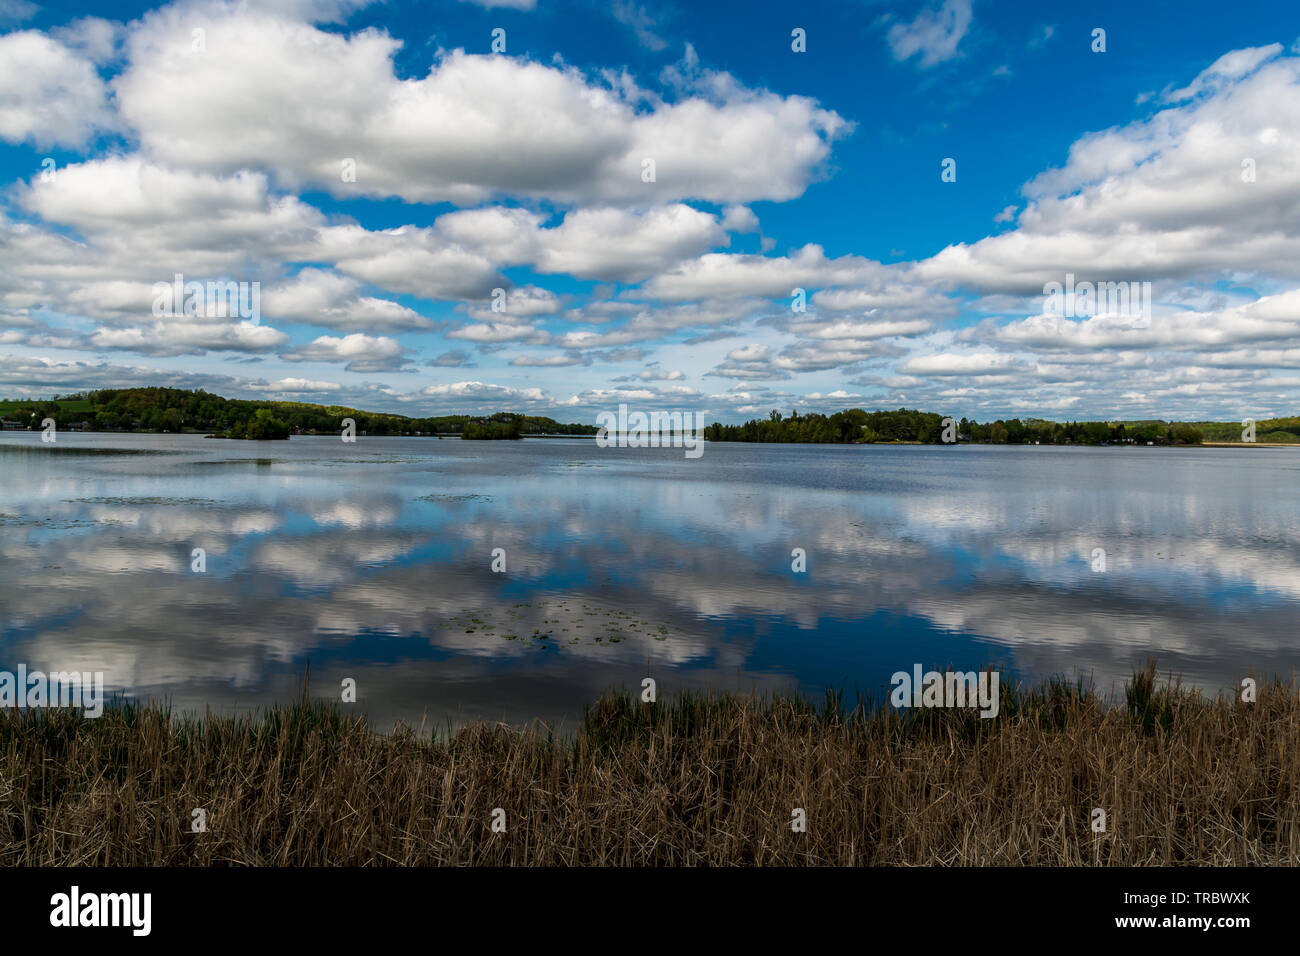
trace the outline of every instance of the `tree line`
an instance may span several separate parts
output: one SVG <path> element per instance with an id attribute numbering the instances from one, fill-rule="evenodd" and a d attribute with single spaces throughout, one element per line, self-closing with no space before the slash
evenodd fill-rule
<path id="1" fill-rule="evenodd" d="M 37 431 L 45 418 L 52 418 L 58 428 L 84 428 L 97 431 L 196 432 L 234 438 L 285 438 L 292 434 L 337 434 L 345 417 L 355 420 L 357 432 L 372 435 L 457 435 L 469 439 L 515 439 L 529 435 L 596 435 L 596 424 L 560 423 L 549 417 L 500 412 L 488 416 L 458 415 L 415 417 L 306 403 L 229 399 L 199 390 L 152 387 L 100 390 L 42 399 L 0 400 L 0 418 Z M 771 412 L 768 417 L 735 425 L 711 424 L 704 429 L 708 441 L 795 443 L 943 443 L 943 415 L 902 408 L 895 411 L 844 410 L 827 415 Z M 955 423 L 958 442 L 1001 444 L 1131 444 L 1182 445 L 1213 441 L 1241 442 L 1242 427 L 1235 422 L 1054 422 L 1033 418 L 980 422 L 963 417 Z M 1261 420 L 1255 424 L 1258 443 L 1300 442 L 1300 417 Z"/>
<path id="2" fill-rule="evenodd" d="M 466 438 L 512 438 L 539 434 L 594 435 L 598 430 L 595 425 L 560 423 L 548 417 L 499 412 L 489 416 L 457 415 L 416 417 L 305 403 L 228 399 L 205 391 L 155 387 L 123 389 L 106 389 L 57 397 L 49 400 L 21 399 L 0 402 L 0 418 L 21 423 L 24 427 L 39 430 L 43 419 L 51 417 L 59 428 L 84 428 L 97 431 L 198 432 L 234 438 L 282 438 L 290 434 L 339 433 L 343 418 L 353 418 L 357 432 L 369 435 L 460 435 Z"/>
<path id="3" fill-rule="evenodd" d="M 708 441 L 795 443 L 863 443 L 896 442 L 936 444 L 945 442 L 944 415 L 900 408 L 896 411 L 870 411 L 850 409 L 827 415 L 816 413 L 800 415 L 796 409 L 788 418 L 773 409 L 767 419 L 754 419 L 739 425 L 710 424 L 704 431 Z M 1039 419 L 1000 419 L 984 424 L 964 417 L 954 423 L 957 442 L 1001 444 L 1135 444 L 1176 445 L 1198 444 L 1205 440 L 1202 429 L 1192 424 L 1167 422 L 1052 422 Z"/>

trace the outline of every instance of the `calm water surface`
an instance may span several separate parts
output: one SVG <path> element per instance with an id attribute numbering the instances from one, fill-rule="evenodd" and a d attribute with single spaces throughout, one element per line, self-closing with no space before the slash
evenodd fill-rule
<path id="1" fill-rule="evenodd" d="M 883 698 L 892 672 L 919 664 L 970 669 L 991 662 L 1029 680 L 1055 673 L 1089 676 L 1106 691 L 1148 657 L 1208 691 L 1233 685 L 1248 673 L 1292 675 L 1300 654 L 1300 450 L 1117 448 L 709 445 L 700 459 L 687 460 L 680 449 L 601 449 L 582 439 L 467 442 L 455 439 L 305 437 L 262 443 L 207 440 L 197 436 L 61 434 L 53 447 L 26 432 L 0 434 L 0 669 L 100 670 L 114 689 L 188 708 L 234 711 L 288 698 L 308 665 L 314 694 L 334 694 L 345 676 L 356 679 L 362 706 L 378 721 L 546 720 L 570 727 L 586 702 L 603 690 L 656 677 L 661 695 L 686 687 L 863 691 Z M 807 552 L 807 573 L 791 571 L 794 548 Z M 190 570 L 194 548 L 206 550 L 206 572 Z M 506 573 L 490 570 L 495 548 L 505 549 Z M 1097 548 L 1105 550 L 1106 571 L 1092 570 Z"/>

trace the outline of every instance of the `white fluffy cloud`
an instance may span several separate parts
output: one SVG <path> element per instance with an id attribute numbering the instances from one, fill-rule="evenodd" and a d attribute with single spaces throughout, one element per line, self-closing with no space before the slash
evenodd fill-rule
<path id="1" fill-rule="evenodd" d="M 1223 348 L 1235 351 L 1247 346 L 1300 342 L 1300 293 L 1299 289 L 1228 308 L 1210 311 L 1189 310 L 1153 316 L 1139 324 L 1132 317 L 1107 315 L 1073 319 L 1057 315 L 1040 315 L 1008 323 L 996 329 L 996 340 L 1020 346 L 1049 350 L 1064 349 L 1083 351 L 1172 349 L 1183 350 Z"/>
<path id="2" fill-rule="evenodd" d="M 723 75 L 711 75 L 708 90 L 665 103 L 634 87 L 596 83 L 576 69 L 502 56 L 449 52 L 437 58 L 424 78 L 399 80 L 391 63 L 400 43 L 374 28 L 350 35 L 328 32 L 287 18 L 212 5 L 198 15 L 190 8 L 165 8 L 146 15 L 128 38 L 129 66 L 113 83 L 121 113 L 152 157 L 172 165 L 226 173 L 249 167 L 270 170 L 289 187 L 311 185 L 340 195 L 397 196 L 413 201 L 473 204 L 503 193 L 570 202 L 660 203 L 686 198 L 731 202 L 796 198 L 819 172 L 833 140 L 849 131 L 846 121 L 807 98 L 746 89 Z M 657 165 L 654 182 L 643 181 L 643 162 L 650 158 Z M 203 49 L 195 50 L 190 33 L 197 24 L 205 31 Z M 355 162 L 355 182 L 344 181 L 344 162 Z"/>
<path id="3" fill-rule="evenodd" d="M 38 147 L 83 145 L 95 131 L 112 124 L 106 101 L 106 89 L 91 61 L 63 44 L 40 32 L 28 30 L 0 36 L 0 138 L 12 142 L 30 141 Z"/>
<path id="4" fill-rule="evenodd" d="M 145 288 L 156 281 L 169 281 L 178 272 L 198 281 L 227 275 L 243 282 L 271 278 L 281 271 L 285 256 L 317 235 L 325 219 L 320 212 L 296 198 L 271 195 L 264 175 L 248 172 L 226 177 L 165 168 L 136 157 L 119 157 L 73 164 L 57 170 L 52 180 L 37 176 L 17 193 L 22 206 L 46 222 L 73 227 L 83 240 L 75 243 L 43 231 L 10 229 L 27 248 L 12 264 L 17 273 L 51 282 L 75 284 L 98 280 L 136 280 Z M 136 308 L 147 311 L 153 298 L 142 296 Z"/>
<path id="5" fill-rule="evenodd" d="M 277 394 L 314 395 L 321 396 L 340 391 L 342 387 L 338 383 L 310 380 L 291 377 L 268 383 L 255 383 L 248 386 L 253 391 L 273 393 Z"/>
<path id="6" fill-rule="evenodd" d="M 1005 374 L 1015 368 L 1016 362 L 1012 357 L 992 352 L 964 352 L 951 351 L 938 354 L 917 356 L 904 362 L 900 369 L 905 374 L 945 376 L 978 376 L 996 374 Z"/>
<path id="7" fill-rule="evenodd" d="M 888 269 L 879 263 L 857 256 L 828 259 L 820 246 L 809 244 L 784 257 L 774 257 L 752 254 L 708 253 L 656 276 L 644 285 L 646 295 L 673 301 L 740 295 L 756 295 L 772 297 L 791 297 L 795 288 L 803 288 L 808 292 L 822 287 L 863 283 L 884 275 Z"/>
<path id="8" fill-rule="evenodd" d="M 1244 272 L 1300 280 L 1300 57 L 1276 58 L 1277 45 L 1223 56 L 1177 95 L 1183 102 L 1130 125 L 1084 136 L 1071 147 L 1066 166 L 1042 173 L 1023 188 L 1029 205 L 1018 217 L 1016 229 L 967 245 L 953 245 L 915 267 L 915 276 L 924 281 L 956 284 L 980 290 L 1032 294 L 1069 273 L 1083 279 L 1110 281 L 1209 278 Z"/>
<path id="9" fill-rule="evenodd" d="M 297 362 L 346 362 L 346 371 L 367 372 L 399 371 L 410 362 L 401 343 L 389 337 L 354 333 L 342 337 L 322 336 L 281 356 L 285 360 Z"/>
<path id="10" fill-rule="evenodd" d="M 624 282 L 638 282 L 728 241 L 725 230 L 714 216 L 680 203 L 637 210 L 603 206 L 569 211 L 558 225 L 543 229 L 543 215 L 517 208 L 487 207 L 444 214 L 437 220 L 431 235 L 500 264 L 527 264 L 544 273 L 573 275 L 582 278 Z"/>
<path id="11" fill-rule="evenodd" d="M 191 322 L 169 319 L 146 327 L 100 328 L 91 334 L 88 341 L 92 348 L 124 350 L 155 356 L 202 354 L 207 351 L 266 352 L 287 344 L 290 337 L 276 329 L 244 322 Z"/>
<path id="12" fill-rule="evenodd" d="M 359 294 L 360 282 L 326 270 L 308 268 L 301 271 L 294 279 L 267 291 L 263 299 L 263 313 L 270 317 L 339 329 L 354 329 L 391 332 L 434 329 L 437 325 L 426 317 L 393 301 Z"/>
<path id="13" fill-rule="evenodd" d="M 511 404 L 522 402 L 544 402 L 548 397 L 546 392 L 539 388 L 513 388 L 476 381 L 461 381 L 461 382 L 431 385 L 420 390 L 420 395 L 433 398 L 446 399 L 450 398 L 492 403 Z"/>
<path id="14" fill-rule="evenodd" d="M 468 307 L 467 312 L 474 319 L 489 322 L 496 320 L 512 322 L 525 321 L 534 317 L 554 314 L 560 307 L 560 298 L 548 290 L 534 286 L 528 286 L 507 291 L 502 290 L 502 296 L 496 301 L 500 302 L 500 311 L 494 311 L 493 303 L 474 303 Z"/>

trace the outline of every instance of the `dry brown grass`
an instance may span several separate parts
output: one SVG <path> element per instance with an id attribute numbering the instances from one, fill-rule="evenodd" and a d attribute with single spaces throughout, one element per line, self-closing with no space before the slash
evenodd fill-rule
<path id="1" fill-rule="evenodd" d="M 478 724 L 436 741 L 403 728 L 384 736 L 332 706 L 305 703 L 250 718 L 185 718 L 153 706 L 117 705 L 96 721 L 58 710 L 0 715 L 0 863 L 41 865 L 679 865 L 683 864 L 1108 865 L 1294 864 L 1300 856 L 1300 695 L 1295 684 L 1262 686 L 1258 702 L 1212 701 L 1155 684 L 1148 669 L 1112 707 L 1079 688 L 1055 682 L 1029 692 L 1004 691 L 1000 717 L 983 721 L 968 711 L 843 711 L 834 700 L 820 708 L 795 699 L 685 696 L 651 705 L 617 694 L 598 700 L 575 735 L 555 740 L 544 727 L 521 730 Z M 1109 833 L 1091 833 L 1088 815 L 1095 806 L 1107 810 Z M 190 833 L 191 809 L 207 809 L 207 833 Z M 791 832 L 791 810 L 806 809 L 808 832 Z M 490 832 L 491 812 L 506 809 L 507 833 Z"/>

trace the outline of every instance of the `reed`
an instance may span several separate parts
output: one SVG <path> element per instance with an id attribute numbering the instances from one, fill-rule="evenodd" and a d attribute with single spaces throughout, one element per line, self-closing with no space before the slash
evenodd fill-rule
<path id="1" fill-rule="evenodd" d="M 540 725 L 520 729 L 480 722 L 442 735 L 422 735 L 402 725 L 386 735 L 335 705 L 304 701 L 249 716 L 187 716 L 158 705 L 117 702 L 95 721 L 71 711 L 14 711 L 0 715 L 0 864 L 19 865 L 1294 865 L 1300 857 L 1300 692 L 1294 682 L 1261 684 L 1257 702 L 1206 698 L 1157 679 L 1152 665 L 1129 682 L 1121 699 L 1104 700 L 1084 685 L 1054 680 L 1030 689 L 1004 687 L 1000 716 L 989 720 L 958 710 L 893 711 L 862 702 L 851 708 L 832 695 L 819 705 L 799 697 L 685 694 L 650 705 L 618 692 L 595 701 L 574 733 L 561 737 Z M 1092 808 L 1105 809 L 1108 833 L 1092 832 Z M 195 807 L 207 810 L 207 832 L 190 831 Z M 490 831 L 493 809 L 505 809 L 506 833 Z M 806 812 L 807 832 L 791 832 L 793 809 Z"/>

